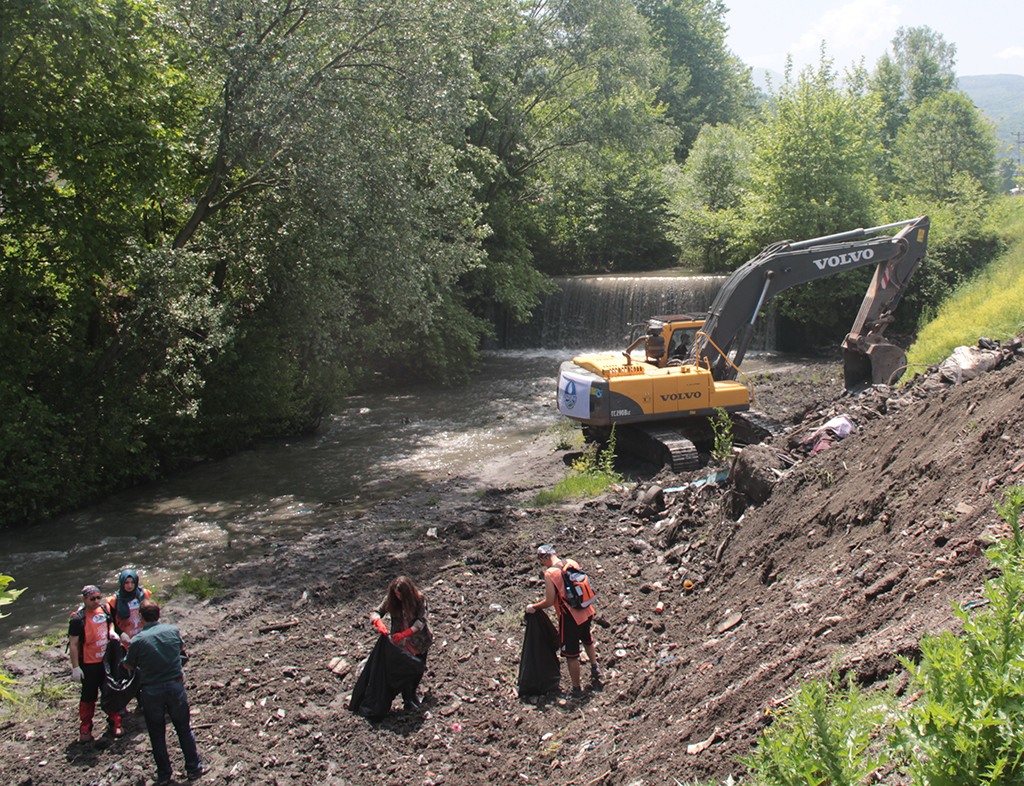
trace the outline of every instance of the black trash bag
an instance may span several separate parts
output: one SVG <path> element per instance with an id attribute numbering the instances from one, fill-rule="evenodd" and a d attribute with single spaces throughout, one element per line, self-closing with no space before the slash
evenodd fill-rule
<path id="1" fill-rule="evenodd" d="M 559 634 L 547 614 L 541 611 L 526 615 L 523 647 L 519 666 L 518 691 L 520 696 L 541 695 L 558 690 L 560 679 L 560 666 L 557 654 L 560 644 Z"/>
<path id="2" fill-rule="evenodd" d="M 413 688 L 419 683 L 425 670 L 424 663 L 393 643 L 386 635 L 381 634 L 354 686 L 349 710 L 365 717 L 372 721 L 378 721 L 388 714 L 394 698 L 408 688 Z"/>
<path id="3" fill-rule="evenodd" d="M 140 683 L 137 670 L 133 671 L 127 669 L 124 665 L 125 650 L 119 641 L 110 640 L 106 649 L 103 660 L 104 670 L 104 678 L 100 688 L 100 706 L 103 711 L 109 713 L 120 713 L 137 694 L 140 688 Z"/>

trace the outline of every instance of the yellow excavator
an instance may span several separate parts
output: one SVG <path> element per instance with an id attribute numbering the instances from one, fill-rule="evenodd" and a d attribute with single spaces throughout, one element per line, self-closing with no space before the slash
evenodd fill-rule
<path id="1" fill-rule="evenodd" d="M 700 468 L 697 446 L 714 438 L 709 419 L 720 408 L 732 415 L 734 441 L 741 444 L 761 441 L 772 431 L 766 418 L 750 409 L 753 391 L 736 379 L 754 330 L 755 318 L 767 300 L 792 287 L 861 267 L 877 266 L 852 329 L 843 342 L 845 387 L 850 391 L 897 381 L 907 363 L 904 352 L 882 336 L 912 276 L 926 253 L 929 217 L 924 217 L 797 242 L 785 241 L 771 244 L 729 276 L 705 315 L 684 314 L 652 317 L 634 329 L 625 352 L 583 355 L 561 364 L 557 390 L 559 412 L 581 423 L 587 440 L 606 442 L 614 425 L 617 445 L 657 463 L 669 464 L 677 472 Z M 880 234 L 900 227 L 896 235 Z"/>

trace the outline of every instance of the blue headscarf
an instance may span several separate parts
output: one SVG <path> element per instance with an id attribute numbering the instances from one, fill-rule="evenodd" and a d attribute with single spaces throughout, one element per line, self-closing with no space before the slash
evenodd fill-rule
<path id="1" fill-rule="evenodd" d="M 134 599 L 144 599 L 144 591 L 140 585 L 136 571 L 131 569 L 127 569 L 122 571 L 119 577 L 119 590 L 117 594 L 117 616 L 121 619 L 128 619 L 130 615 L 130 610 L 128 606 L 128 602 Z M 135 589 L 132 593 L 125 590 L 125 583 L 128 578 L 134 579 L 135 583 Z"/>

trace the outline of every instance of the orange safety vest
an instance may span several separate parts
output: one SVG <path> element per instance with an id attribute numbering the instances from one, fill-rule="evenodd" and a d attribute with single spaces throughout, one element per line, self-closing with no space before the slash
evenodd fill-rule
<path id="1" fill-rule="evenodd" d="M 119 631 L 127 634 L 131 640 L 140 632 L 145 625 L 141 617 L 140 610 L 141 600 L 137 598 L 128 601 L 129 617 L 124 619 L 116 615 L 117 603 L 117 595 L 112 595 L 107 601 L 107 605 Z M 152 592 L 147 589 L 143 589 L 144 599 L 150 599 Z"/>
<path id="2" fill-rule="evenodd" d="M 596 611 L 592 606 L 582 609 L 571 608 L 565 601 L 565 590 L 561 567 L 565 566 L 580 567 L 578 563 L 573 560 L 558 560 L 554 566 L 545 570 L 545 575 L 551 577 L 556 591 L 557 600 L 555 605 L 559 616 L 569 611 L 577 625 L 582 624 L 595 615 Z"/>
<path id="3" fill-rule="evenodd" d="M 81 610 L 84 623 L 84 643 L 80 640 L 80 660 L 84 663 L 98 663 L 103 661 L 108 639 L 109 624 L 106 610 L 101 606 L 90 616 L 85 613 L 84 609 Z"/>

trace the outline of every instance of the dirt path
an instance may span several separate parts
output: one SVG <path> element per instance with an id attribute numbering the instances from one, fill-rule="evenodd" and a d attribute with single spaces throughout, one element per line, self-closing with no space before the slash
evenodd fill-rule
<path id="1" fill-rule="evenodd" d="M 381 505 L 353 520 L 342 519 L 258 560 L 217 569 L 227 590 L 216 599 L 177 598 L 165 604 L 165 619 L 182 627 L 193 655 L 186 677 L 200 751 L 214 768 L 205 782 L 223 784 L 453 784 L 551 782 L 596 786 L 722 781 L 745 771 L 738 761 L 768 722 L 768 710 L 796 690 L 801 679 L 836 665 L 867 686 L 902 685 L 898 656 L 915 654 L 921 634 L 955 626 L 950 606 L 977 598 L 988 568 L 982 548 L 1001 528 L 993 506 L 1004 486 L 1024 482 L 1023 365 L 1014 363 L 955 388 L 928 377 L 899 393 L 837 402 L 841 371 L 833 365 L 794 369 L 756 381 L 759 408 L 809 434 L 831 414 L 850 414 L 857 432 L 814 456 L 778 437 L 772 447 L 800 462 L 759 471 L 778 481 L 768 501 L 754 506 L 729 483 L 676 490 L 707 477 L 709 468 L 685 477 L 634 472 L 644 483 L 587 502 L 542 509 L 530 506 L 533 495 L 563 477 L 566 457 L 548 437 L 478 472 Z M 520 700 L 516 687 L 524 605 L 542 594 L 533 548 L 548 541 L 589 567 L 609 629 L 595 631 L 606 679 L 578 702 L 549 697 Z M 130 715 L 125 739 L 85 748 L 75 743 L 75 700 L 68 695 L 47 708 L 38 702 L 0 721 L 0 782 L 15 784 L 144 784 L 154 772 L 142 716 Z M 355 670 L 377 637 L 365 619 L 391 577 L 410 574 L 428 595 L 435 641 L 429 661 L 422 712 L 396 711 L 376 726 L 346 710 Z M 64 647 L 25 645 L 3 653 L 3 663 L 26 685 L 67 682 Z M 661 505 L 639 506 L 635 497 L 654 481 L 664 489 Z M 354 668 L 340 676 L 327 668 L 338 657 Z M 294 619 L 299 625 L 259 632 Z"/>

